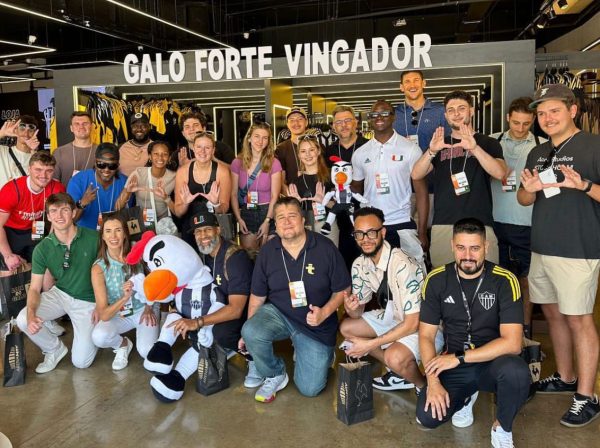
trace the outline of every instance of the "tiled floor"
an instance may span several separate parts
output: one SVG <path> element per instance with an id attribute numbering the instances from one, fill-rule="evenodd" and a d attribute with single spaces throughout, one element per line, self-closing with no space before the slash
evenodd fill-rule
<path id="1" fill-rule="evenodd" d="M 158 402 L 149 389 L 150 374 L 143 370 L 141 359 L 133 350 L 128 368 L 119 372 L 111 371 L 112 351 L 103 349 L 90 369 L 76 370 L 65 357 L 56 370 L 44 375 L 37 375 L 33 370 L 43 355 L 27 341 L 28 378 L 24 386 L 0 389 L 0 431 L 7 435 L 15 447 L 137 447 L 343 447 L 488 447 L 494 408 L 491 394 L 481 394 L 475 406 L 475 423 L 471 428 L 457 429 L 448 424 L 434 431 L 422 430 L 415 422 L 415 391 L 387 393 L 375 391 L 375 419 L 349 427 L 336 419 L 335 373 L 331 371 L 328 388 L 315 399 L 301 397 L 292 383 L 278 395 L 274 403 L 264 404 L 253 401 L 253 391 L 243 388 L 244 362 L 235 358 L 230 363 L 231 388 L 208 398 L 195 393 L 193 377 L 188 381 L 186 393 L 180 402 L 168 405 Z M 521 410 L 514 427 L 516 447 L 599 447 L 600 419 L 583 429 L 563 428 L 558 421 L 570 403 L 570 396 L 537 396 Z M 290 348 L 284 345 L 281 349 L 289 363 L 289 373 L 292 368 Z M 552 361 L 544 362 L 544 374 L 553 371 Z M 70 347 L 70 330 L 64 340 Z"/>

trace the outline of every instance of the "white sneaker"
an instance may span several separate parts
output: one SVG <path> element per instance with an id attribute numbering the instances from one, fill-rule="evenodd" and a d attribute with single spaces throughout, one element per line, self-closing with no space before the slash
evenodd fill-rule
<path id="1" fill-rule="evenodd" d="M 133 347 L 133 343 L 127 337 L 123 337 L 127 343 L 127 346 L 122 346 L 117 349 L 112 350 L 116 354 L 112 364 L 112 369 L 116 371 L 124 369 L 128 364 L 128 358 L 131 351 Z"/>
<path id="2" fill-rule="evenodd" d="M 36 373 L 41 374 L 49 372 L 55 369 L 59 362 L 67 355 L 68 351 L 67 347 L 60 341 L 60 345 L 59 349 L 52 353 L 44 353 L 45 357 L 43 362 L 39 364 L 35 369 Z"/>
<path id="3" fill-rule="evenodd" d="M 452 419 L 452 425 L 459 428 L 464 428 L 469 426 L 473 424 L 474 419 L 473 414 L 473 406 L 478 396 L 478 392 L 475 392 L 474 394 L 466 399 L 464 407 L 453 414 Z"/>
<path id="4" fill-rule="evenodd" d="M 66 332 L 65 328 L 58 324 L 53 320 L 49 320 L 51 321 L 44 321 L 43 325 L 44 325 L 49 332 L 53 335 L 59 337 L 63 336 Z"/>
<path id="5" fill-rule="evenodd" d="M 256 401 L 268 403 L 273 401 L 276 397 L 276 393 L 286 387 L 288 383 L 289 379 L 287 373 L 274 377 L 266 378 L 262 386 L 258 390 L 255 394 Z"/>
<path id="6" fill-rule="evenodd" d="M 492 428 L 491 433 L 491 443 L 494 448 L 514 448 L 513 438 L 512 436 L 512 432 L 508 432 L 504 431 L 502 427 L 499 425 L 495 428 L 496 429 Z"/>
<path id="7" fill-rule="evenodd" d="M 257 369 L 254 361 L 248 361 L 248 372 L 245 378 L 244 383 L 245 388 L 254 388 L 258 387 L 263 384 L 265 379 L 259 373 Z"/>

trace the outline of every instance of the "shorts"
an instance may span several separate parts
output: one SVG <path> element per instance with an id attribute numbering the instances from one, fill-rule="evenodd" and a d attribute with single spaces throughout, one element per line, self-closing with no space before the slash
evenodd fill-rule
<path id="1" fill-rule="evenodd" d="M 525 277 L 528 275 L 531 261 L 531 226 L 526 226 L 494 222 L 493 227 L 498 240 L 499 262 L 500 266 L 509 270 L 518 277 Z"/>
<path id="2" fill-rule="evenodd" d="M 531 265 L 528 277 L 530 302 L 540 304 L 557 304 L 561 314 L 568 315 L 584 315 L 593 313 L 598 283 L 598 277 L 600 270 L 600 259 L 576 259 L 545 255 L 532 252 Z"/>
<path id="3" fill-rule="evenodd" d="M 433 267 L 439 267 L 455 261 L 452 247 L 453 225 L 443 225 L 437 224 L 432 226 L 430 245 L 430 254 L 431 262 Z M 489 226 L 485 226 L 486 230 L 486 239 L 489 243 L 486 260 L 499 264 L 498 242 L 493 229 Z"/>
<path id="4" fill-rule="evenodd" d="M 394 320 L 388 325 L 383 324 L 384 309 L 381 309 L 364 312 L 361 317 L 374 330 L 378 337 L 394 328 L 399 323 Z M 395 341 L 407 347 L 413 354 L 417 363 L 420 361 L 419 343 L 418 336 L 418 332 L 405 336 Z M 442 349 L 444 344 L 443 333 L 439 330 L 437 331 L 435 342 L 436 353 L 439 353 Z M 391 345 L 391 343 L 380 347 L 385 350 Z"/>
<path id="5" fill-rule="evenodd" d="M 247 228 L 250 233 L 256 234 L 267 216 L 269 204 L 261 204 L 255 208 L 249 209 L 244 205 L 240 210 L 241 217 L 245 223 Z M 271 218 L 269 226 L 269 234 L 275 234 L 275 227 L 274 220 Z"/>
<path id="6" fill-rule="evenodd" d="M 30 263 L 32 259 L 32 253 L 38 241 L 33 241 L 31 237 L 32 233 L 31 229 L 19 230 L 4 226 L 8 243 L 13 253 L 20 256 L 28 262 Z M 0 254 L 0 270 L 4 271 L 8 270 L 4 261 L 4 257 Z"/>

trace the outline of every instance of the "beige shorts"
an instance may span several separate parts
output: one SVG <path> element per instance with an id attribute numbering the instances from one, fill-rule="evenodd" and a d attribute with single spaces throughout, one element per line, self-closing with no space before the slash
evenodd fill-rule
<path id="1" fill-rule="evenodd" d="M 532 252 L 531 264 L 528 277 L 530 302 L 540 304 L 552 304 L 557 303 L 561 313 L 567 315 L 579 315 L 592 314 L 595 302 L 600 268 L 600 260 L 577 259 L 543 255 Z"/>
<path id="2" fill-rule="evenodd" d="M 455 261 L 451 242 L 453 234 L 453 225 L 434 225 L 431 230 L 430 255 L 432 266 L 435 268 L 446 264 Z M 490 243 L 486 257 L 487 260 L 497 264 L 499 263 L 499 258 L 498 241 L 492 227 L 486 225 L 486 240 Z"/>

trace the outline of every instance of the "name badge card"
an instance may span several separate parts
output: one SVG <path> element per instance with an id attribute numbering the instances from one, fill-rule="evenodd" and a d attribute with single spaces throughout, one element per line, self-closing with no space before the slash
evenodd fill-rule
<path id="1" fill-rule="evenodd" d="M 321 221 L 325 219 L 326 215 L 326 210 L 325 206 L 314 201 L 312 205 L 314 217 L 316 221 Z"/>
<path id="2" fill-rule="evenodd" d="M 307 306 L 307 300 L 305 288 L 303 281 L 294 281 L 289 283 L 289 287 L 292 307 L 295 308 Z"/>
<path id="3" fill-rule="evenodd" d="M 258 192 L 256 191 L 249 191 L 247 195 L 247 208 L 250 209 L 254 209 L 258 207 L 259 201 L 258 196 Z"/>
<path id="4" fill-rule="evenodd" d="M 151 226 L 154 224 L 156 216 L 155 212 L 156 211 L 152 208 L 147 209 L 146 207 L 143 211 L 143 215 L 144 225 L 147 226 Z"/>
<path id="5" fill-rule="evenodd" d="M 414 135 L 408 135 L 407 139 L 416 145 L 419 146 L 419 139 L 417 134 L 412 134 Z"/>
<path id="6" fill-rule="evenodd" d="M 96 230 L 99 232 L 102 224 L 102 215 L 100 212 L 98 215 Z"/>
<path id="7" fill-rule="evenodd" d="M 388 173 L 377 173 L 375 177 L 376 185 L 376 193 L 379 194 L 388 194 L 390 193 L 390 189 L 389 178 Z"/>
<path id="8" fill-rule="evenodd" d="M 118 314 L 122 317 L 127 317 L 131 315 L 133 315 L 133 304 L 131 299 L 129 299 L 121 308 Z"/>
<path id="9" fill-rule="evenodd" d="M 507 177 L 502 180 L 502 190 L 505 192 L 512 192 L 516 191 L 517 181 L 515 170 L 511 170 Z"/>
<path id="10" fill-rule="evenodd" d="M 470 192 L 470 188 L 468 180 L 465 172 L 464 171 L 452 175 L 451 178 L 454 188 L 456 196 L 460 195 L 465 194 Z"/>
<path id="11" fill-rule="evenodd" d="M 539 176 L 540 180 L 543 184 L 556 183 L 557 179 L 553 169 L 551 167 L 543 171 L 539 172 Z M 560 188 L 556 187 L 548 187 L 543 189 L 543 192 L 546 198 L 549 198 L 554 196 L 560 194 Z"/>
<path id="12" fill-rule="evenodd" d="M 32 240 L 37 240 L 41 239 L 44 235 L 44 221 L 33 221 L 32 226 L 32 234 L 31 236 Z"/>

